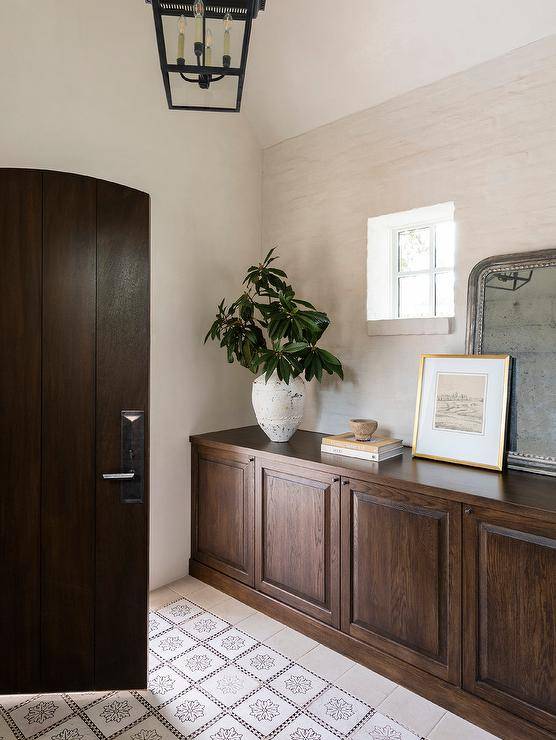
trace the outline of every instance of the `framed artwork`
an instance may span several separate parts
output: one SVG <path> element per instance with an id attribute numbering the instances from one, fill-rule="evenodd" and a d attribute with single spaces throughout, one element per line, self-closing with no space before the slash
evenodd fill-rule
<path id="1" fill-rule="evenodd" d="M 507 421 L 510 368 L 510 355 L 422 355 L 420 365 L 413 442 L 413 456 L 491 469 L 503 470 Z"/>

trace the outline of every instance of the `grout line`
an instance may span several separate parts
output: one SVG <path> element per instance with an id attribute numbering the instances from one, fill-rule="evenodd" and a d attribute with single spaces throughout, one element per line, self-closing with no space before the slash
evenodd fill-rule
<path id="1" fill-rule="evenodd" d="M 430 735 L 434 730 L 440 723 L 448 714 L 449 712 L 446 711 L 440 718 L 436 724 L 431 728 L 427 734 L 427 738 L 429 738 Z"/>

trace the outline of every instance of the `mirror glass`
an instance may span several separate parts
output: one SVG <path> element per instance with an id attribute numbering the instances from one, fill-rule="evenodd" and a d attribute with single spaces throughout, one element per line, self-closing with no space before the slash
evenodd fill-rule
<path id="1" fill-rule="evenodd" d="M 514 359 L 508 449 L 523 455 L 544 458 L 556 458 L 556 264 L 534 268 L 486 272 L 483 276 L 483 305 L 481 345 L 477 350 L 482 354 L 509 353 Z"/>

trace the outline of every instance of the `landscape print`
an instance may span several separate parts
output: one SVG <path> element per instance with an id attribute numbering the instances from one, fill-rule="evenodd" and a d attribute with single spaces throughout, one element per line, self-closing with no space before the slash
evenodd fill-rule
<path id="1" fill-rule="evenodd" d="M 433 422 L 433 429 L 454 431 L 462 433 L 479 434 L 484 434 L 485 408 L 485 403 L 487 383 L 487 374 L 450 373 L 437 372 L 435 403 Z"/>

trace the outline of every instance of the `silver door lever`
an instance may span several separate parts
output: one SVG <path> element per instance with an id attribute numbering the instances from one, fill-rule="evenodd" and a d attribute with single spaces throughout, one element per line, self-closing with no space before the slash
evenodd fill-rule
<path id="1" fill-rule="evenodd" d="M 131 472 L 109 473 L 103 473 L 102 475 L 103 479 L 108 480 L 114 480 L 118 481 L 133 480 L 135 476 L 135 472 Z"/>

